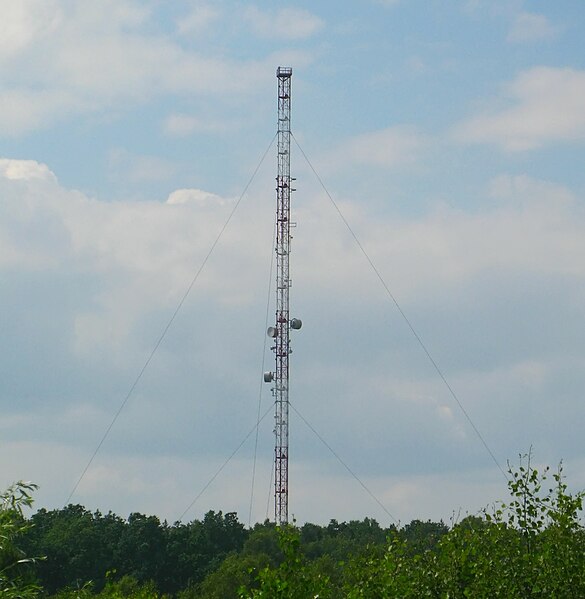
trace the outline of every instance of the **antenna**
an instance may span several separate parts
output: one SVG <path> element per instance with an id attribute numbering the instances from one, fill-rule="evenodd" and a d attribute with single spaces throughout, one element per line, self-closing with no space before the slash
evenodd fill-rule
<path id="1" fill-rule="evenodd" d="M 290 176 L 291 100 L 291 87 L 292 67 L 278 67 L 276 74 L 278 81 L 278 129 L 277 140 L 278 162 L 276 182 L 277 209 L 276 214 L 276 314 L 275 325 L 268 328 L 267 335 L 275 341 L 272 349 L 275 354 L 275 372 L 264 372 L 264 382 L 273 383 L 272 392 L 275 399 L 275 445 L 274 456 L 275 488 L 275 522 L 279 525 L 288 524 L 288 491 L 289 487 L 288 472 L 289 450 L 289 354 L 291 353 L 289 335 L 290 329 L 299 330 L 303 324 L 300 319 L 289 320 L 289 291 L 291 284 L 289 268 L 289 258 L 291 242 L 290 200 L 293 190 L 291 183 L 295 180 Z"/>

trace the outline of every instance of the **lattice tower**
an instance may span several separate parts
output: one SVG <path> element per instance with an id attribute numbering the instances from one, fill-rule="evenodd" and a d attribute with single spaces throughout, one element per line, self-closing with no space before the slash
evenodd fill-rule
<path id="1" fill-rule="evenodd" d="M 289 492 L 289 381 L 290 329 L 300 329 L 302 322 L 298 319 L 289 319 L 289 291 L 291 284 L 289 265 L 291 238 L 290 201 L 293 190 L 291 183 L 295 180 L 290 176 L 291 101 L 291 85 L 292 69 L 288 67 L 279 67 L 276 74 L 278 81 L 278 118 L 277 151 L 278 161 L 276 183 L 277 206 L 276 213 L 276 311 L 275 326 L 268 329 L 268 335 L 274 339 L 275 371 L 264 374 L 265 382 L 275 382 L 272 390 L 275 401 L 275 429 L 274 472 L 275 520 L 278 525 L 288 524 Z"/>

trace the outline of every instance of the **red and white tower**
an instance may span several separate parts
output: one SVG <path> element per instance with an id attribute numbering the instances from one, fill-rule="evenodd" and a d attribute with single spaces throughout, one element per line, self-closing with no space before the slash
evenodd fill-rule
<path id="1" fill-rule="evenodd" d="M 275 521 L 279 525 L 288 524 L 289 456 L 289 356 L 291 352 L 289 335 L 290 329 L 300 329 L 302 325 L 300 319 L 289 318 L 289 291 L 291 284 L 289 261 L 291 237 L 290 203 L 293 179 L 290 175 L 291 101 L 291 87 L 292 67 L 278 67 L 276 74 L 278 81 L 278 132 L 277 136 L 278 166 L 276 181 L 277 208 L 276 213 L 276 313 L 275 326 L 268 328 L 267 334 L 274 339 L 275 371 L 264 373 L 265 382 L 274 382 L 272 390 L 275 401 L 275 441 L 274 464 Z"/>

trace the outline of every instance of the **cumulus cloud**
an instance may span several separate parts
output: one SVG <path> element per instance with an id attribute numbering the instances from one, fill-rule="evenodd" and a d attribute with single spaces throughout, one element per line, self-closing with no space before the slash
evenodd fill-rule
<path id="1" fill-rule="evenodd" d="M 32 180 L 36 179 L 45 180 L 56 182 L 56 178 L 53 172 L 46 165 L 33 160 L 22 160 L 0 159 L 0 175 L 9 180 Z"/>
<path id="2" fill-rule="evenodd" d="M 3 159 L 0 163 L 0 182 L 3 192 L 2 215 L 0 227 L 3 250 L 0 260 L 4 268 L 36 273 L 42 267 L 53 269 L 55 276 L 69 276 L 69 268 L 73 277 L 90 277 L 94 281 L 87 289 L 86 303 L 68 313 L 67 319 L 72 328 L 72 346 L 90 347 L 93 333 L 99 346 L 111 333 L 123 343 L 135 323 L 151 311 L 160 309 L 183 292 L 197 266 L 219 231 L 232 201 L 201 190 L 183 189 L 171 193 L 166 202 L 101 202 L 74 191 L 62 188 L 46 165 L 34 162 Z M 211 273 L 199 284 L 222 290 L 215 301 L 233 303 L 236 297 L 246 301 L 251 291 L 244 285 L 246 275 L 235 260 L 227 265 L 233 270 L 228 276 L 225 272 Z M 225 239 L 238 246 L 240 259 L 247 253 L 257 251 L 260 237 L 253 235 L 245 244 L 243 236 L 235 233 Z M 234 276 L 240 278 L 242 293 L 233 288 Z M 76 334 L 84 335 L 84 340 L 75 341 Z M 263 226 L 261 219 L 251 226 Z"/>
<path id="3" fill-rule="evenodd" d="M 53 0 L 22 0 L 18 2 L 4 2 L 1 7 L 2 13 L 2 19 L 0 23 L 0 65 L 28 47 L 38 38 L 48 34 L 58 26 L 61 16 L 58 2 Z"/>
<path id="4" fill-rule="evenodd" d="M 185 36 L 198 35 L 206 33 L 212 24 L 220 18 L 221 12 L 215 7 L 208 5 L 197 5 L 188 14 L 177 21 L 177 27 L 180 34 Z"/>
<path id="5" fill-rule="evenodd" d="M 520 43 L 527 43 L 542 40 L 551 39 L 556 35 L 557 31 L 544 15 L 525 12 L 520 12 L 515 18 L 507 38 L 509 42 Z"/>
<path id="6" fill-rule="evenodd" d="M 570 68 L 535 67 L 521 73 L 512 83 L 506 86 L 503 101 L 510 106 L 476 116 L 464 122 L 457 127 L 455 133 L 459 140 L 469 143 L 493 143 L 508 151 L 523 151 L 536 149 L 552 142 L 579 140 L 585 139 L 585 114 L 582 109 L 585 98 L 585 72 Z"/>
<path id="7" fill-rule="evenodd" d="M 271 12 L 265 12 L 254 6 L 245 9 L 244 16 L 245 20 L 250 24 L 256 34 L 262 37 L 293 40 L 306 38 L 312 36 L 322 28 L 324 24 L 320 18 L 304 9 L 292 8 L 284 8 Z"/>
<path id="8" fill-rule="evenodd" d="M 87 110 L 91 111 L 96 106 L 94 102 L 83 97 L 78 96 L 67 89 L 42 89 L 33 91 L 21 88 L 0 91 L 0 132 L 5 135 L 15 137 L 44 127 L 48 124 Z"/>
<path id="9" fill-rule="evenodd" d="M 176 173 L 176 165 L 170 161 L 156 156 L 135 155 L 122 148 L 117 148 L 110 151 L 109 156 L 109 163 L 110 177 L 116 180 L 127 180 L 135 182 L 150 182 L 154 181 L 167 180 Z"/>
<path id="10" fill-rule="evenodd" d="M 202 205 L 212 205 L 217 204 L 222 205 L 226 202 L 219 196 L 212 193 L 197 189 L 179 189 L 170 194 L 166 201 L 167 204 L 175 205 L 179 205 L 193 202 Z"/>
<path id="11" fill-rule="evenodd" d="M 20 463 L 47 486 L 45 497 L 60 497 L 81 470 L 128 388 L 224 224 L 234 201 L 200 189 L 178 189 L 157 202 L 101 201 L 63 187 L 47 166 L 31 161 L 0 160 L 0 273 L 3 279 L 2 310 L 6 351 L 0 363 L 2 419 L 0 425 L 12 448 L 27 453 Z M 553 458 L 578 456 L 582 439 L 563 424 L 566 414 L 580 415 L 580 392 L 568 389 L 561 398 L 572 410 L 552 410 L 548 396 L 558 380 L 579 377 L 585 361 L 580 342 L 584 308 L 585 266 L 577 257 L 585 253 L 585 218 L 573 192 L 561 186 L 522 175 L 502 175 L 490 182 L 485 210 L 471 214 L 442 206 L 418 217 L 400 218 L 370 214 L 360 202 L 341 198 L 339 204 L 379 270 L 425 340 L 474 419 L 503 462 L 539 439 Z M 353 242 L 326 199 L 318 194 L 296 204 L 292 265 L 294 311 L 306 324 L 294 339 L 294 404 L 401 519 L 411 515 L 411 495 L 451 469 L 468 472 L 449 481 L 455 487 L 491 464 L 460 411 L 432 369 Z M 260 380 L 273 225 L 272 198 L 255 192 L 236 212 L 195 286 L 80 491 L 80 499 L 88 505 L 110 509 L 181 510 L 214 473 L 209 464 L 220 464 L 254 424 Z M 323 464 L 323 449 L 295 418 L 295 509 L 301 520 L 322 517 L 305 498 L 317 471 L 324 494 L 342 484 Z M 358 486 L 351 505 L 335 507 L 348 516 L 363 514 L 364 499 Z M 225 485 L 235 485 L 232 477 L 215 487 L 205 505 L 224 506 Z M 155 479 L 169 482 L 174 492 L 157 504 Z M 248 485 L 242 470 L 252 457 L 244 452 L 239 463 L 238 490 Z M 128 476 L 135 471 L 120 500 L 108 492 Z M 53 481 L 49 474 L 54 464 L 67 464 L 71 481 L 64 481 L 63 467 Z M 272 441 L 268 417 L 265 434 L 268 447 Z M 76 457 L 61 462 L 63 453 Z"/>
<path id="12" fill-rule="evenodd" d="M 459 284 L 488 272 L 539 272 L 545 274 L 570 273 L 580 277 L 585 275 L 585 263 L 573 260 L 574 256 L 585 250 L 585 244 L 574 229 L 574 218 L 578 214 L 580 226 L 583 215 L 573 204 L 573 195 L 563 187 L 524 176 L 503 175 L 492 182 L 490 186 L 492 196 L 507 200 L 491 210 L 477 214 L 440 209 L 420 221 L 402 220 L 373 226 L 370 230 L 370 239 L 381 253 L 377 258 L 397 280 L 402 296 L 424 292 L 427 286 Z"/>
<path id="13" fill-rule="evenodd" d="M 366 165 L 381 168 L 398 168 L 416 164 L 422 152 L 428 147 L 429 139 L 413 127 L 405 126 L 395 126 L 358 135 L 342 142 L 328 159 L 328 168 L 344 168 L 352 166 L 361 166 Z"/>
<path id="14" fill-rule="evenodd" d="M 145 26 L 155 20 L 154 8 L 129 0 L 97 0 L 88 6 L 56 0 L 45 3 L 33 0 L 13 4 L 4 11 L 2 25 L 5 35 L 0 43 L 0 63 L 4 84 L 0 96 L 0 133 L 17 135 L 50 125 L 64 116 L 121 107 L 167 93 L 212 95 L 224 93 L 253 94 L 267 70 L 263 61 L 216 58 L 192 48 L 187 50 L 176 40 Z M 183 25 L 188 28 L 197 26 L 189 20 Z M 272 72 L 272 58 L 267 61 Z"/>
<path id="15" fill-rule="evenodd" d="M 184 114 L 171 114 L 164 120 L 163 129 L 168 135 L 176 137 L 182 137 L 191 135 L 195 133 L 202 133 L 225 132 L 233 129 L 236 125 L 228 122 Z"/>
<path id="16" fill-rule="evenodd" d="M 253 98 L 268 82 L 276 64 L 282 62 L 301 67 L 311 62 L 311 52 L 282 50 L 254 58 L 231 57 L 225 53 L 211 51 L 201 40 L 202 32 L 221 19 L 234 36 L 248 18 L 261 35 L 270 35 L 274 28 L 284 28 L 290 39 L 305 38 L 321 27 L 320 20 L 309 12 L 295 9 L 283 9 L 269 15 L 252 7 L 228 16 L 206 5 L 200 5 L 176 24 L 180 35 L 170 36 L 159 23 L 164 9 L 153 3 L 141 3 L 134 0 L 97 0 L 89 4 L 77 4 L 62 0 L 24 0 L 10 5 L 3 12 L 0 48 L 0 73 L 4 82 L 0 94 L 0 134 L 16 137 L 49 127 L 63 120 L 86 114 L 118 114 L 149 101 L 170 95 L 188 97 L 191 101 L 213 97 L 229 103 L 236 97 L 239 106 Z M 197 130 L 218 130 L 206 116 L 177 114 L 169 116 L 164 126 L 168 133 L 175 136 L 186 135 Z M 230 19 L 238 21 L 232 28 Z"/>

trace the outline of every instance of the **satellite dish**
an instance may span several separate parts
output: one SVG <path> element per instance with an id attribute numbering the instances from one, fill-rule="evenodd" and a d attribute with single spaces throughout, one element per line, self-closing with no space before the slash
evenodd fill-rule
<path id="1" fill-rule="evenodd" d="M 268 371 L 266 373 L 265 371 L 263 375 L 264 381 L 265 383 L 269 383 L 273 381 L 274 377 L 272 372 Z"/>
<path id="2" fill-rule="evenodd" d="M 278 332 L 276 328 L 274 327 L 268 327 L 267 331 L 267 335 L 272 338 L 276 338 L 278 334 Z"/>
<path id="3" fill-rule="evenodd" d="M 290 328 L 296 330 L 297 330 L 301 329 L 302 325 L 302 321 L 301 320 L 297 318 L 293 318 L 290 322 Z"/>

